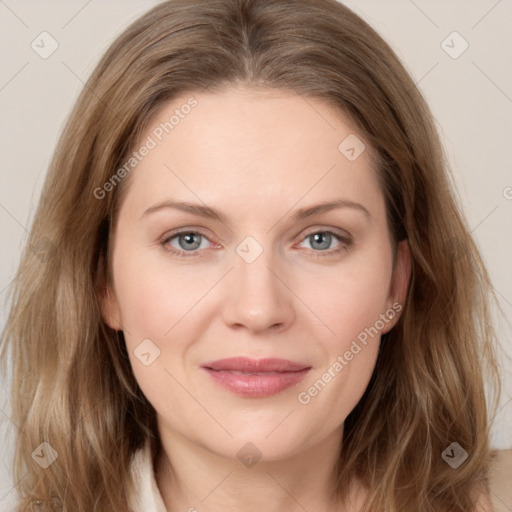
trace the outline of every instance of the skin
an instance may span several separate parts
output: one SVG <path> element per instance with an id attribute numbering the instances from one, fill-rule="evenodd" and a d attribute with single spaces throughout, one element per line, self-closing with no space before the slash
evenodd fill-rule
<path id="1" fill-rule="evenodd" d="M 345 507 L 333 502 L 334 466 L 340 451 L 344 420 L 364 393 L 375 365 L 381 335 L 376 336 L 306 405 L 299 403 L 297 394 L 307 390 L 349 348 L 354 339 L 396 303 L 404 303 L 410 271 L 407 243 L 398 245 L 396 265 L 393 261 L 394 246 L 386 222 L 385 204 L 368 148 L 354 161 L 349 161 L 337 148 L 348 135 L 358 133 L 347 117 L 322 101 L 280 91 L 231 86 L 223 91 L 193 94 L 199 103 L 132 171 L 115 229 L 112 259 L 114 281 L 107 289 L 102 301 L 105 321 L 114 329 L 123 329 L 135 377 L 157 412 L 163 451 L 156 462 L 156 479 L 168 511 L 196 509 L 201 511 L 356 510 L 356 500 Z M 199 367 L 202 363 L 231 356 L 278 357 L 313 367 L 302 383 L 267 398 L 240 397 L 219 386 Z M 210 206 L 226 215 L 225 223 L 167 207 L 144 215 L 148 208 L 170 199 Z M 290 220 L 296 210 L 340 198 L 357 203 L 368 211 L 349 207 L 335 209 L 298 221 Z M 188 245 L 198 242 L 195 256 L 175 256 L 160 244 L 180 229 L 205 232 L 191 241 L 175 236 L 166 247 L 191 252 Z M 160 356 L 149 366 L 140 363 L 133 350 L 148 337 L 160 349 Z M 254 262 L 248 264 L 235 250 L 248 235 L 254 238 L 264 251 Z M 189 98 L 190 94 L 172 100 L 153 118 L 143 140 Z M 250 441 L 263 456 L 254 466 L 246 467 L 236 455 Z M 310 235 L 327 231 L 350 237 L 350 243 L 333 239 L 317 242 Z M 389 331 L 400 317 L 397 313 L 380 332 Z"/>

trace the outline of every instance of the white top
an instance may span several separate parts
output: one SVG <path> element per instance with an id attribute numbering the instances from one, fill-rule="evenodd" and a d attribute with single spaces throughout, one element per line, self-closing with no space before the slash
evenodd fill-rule
<path id="1" fill-rule="evenodd" d="M 135 453 L 132 463 L 131 470 L 135 486 L 130 497 L 130 505 L 133 510 L 137 512 L 167 512 L 166 508 L 156 483 L 149 445 L 146 448 L 140 449 Z"/>

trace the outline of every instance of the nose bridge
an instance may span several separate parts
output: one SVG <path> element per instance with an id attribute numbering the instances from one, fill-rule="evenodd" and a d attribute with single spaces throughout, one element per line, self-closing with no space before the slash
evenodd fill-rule
<path id="1" fill-rule="evenodd" d="M 234 267 L 231 277 L 229 297 L 225 311 L 225 319 L 227 323 L 244 325 L 251 330 L 260 331 L 278 325 L 282 327 L 290 323 L 294 316 L 291 300 L 291 293 L 278 277 L 279 273 L 275 263 L 276 259 L 269 244 L 264 245 L 253 236 L 247 236 L 235 249 Z"/>

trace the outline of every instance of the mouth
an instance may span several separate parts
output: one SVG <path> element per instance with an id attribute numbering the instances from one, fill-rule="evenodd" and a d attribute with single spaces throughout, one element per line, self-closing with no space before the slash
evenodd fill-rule
<path id="1" fill-rule="evenodd" d="M 217 384 L 237 395 L 254 398 L 262 398 L 274 395 L 281 392 L 290 387 L 299 383 L 312 367 L 306 365 L 282 359 L 253 359 L 245 357 L 236 357 L 205 363 L 201 367 Z"/>

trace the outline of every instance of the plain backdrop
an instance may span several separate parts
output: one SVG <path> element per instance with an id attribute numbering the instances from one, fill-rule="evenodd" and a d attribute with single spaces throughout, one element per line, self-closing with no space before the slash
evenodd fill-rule
<path id="1" fill-rule="evenodd" d="M 511 262 L 512 258 L 511 222 L 512 218 L 512 154 L 511 150 L 512 118 L 512 0 L 451 1 L 403 0 L 353 0 L 345 3 L 365 19 L 390 43 L 423 92 L 437 120 L 470 228 L 485 258 L 503 314 L 496 319 L 502 347 L 504 393 L 494 422 L 493 445 L 498 448 L 512 448 L 512 330 L 508 320 L 511 316 L 512 302 Z M 5 302 L 7 288 L 14 276 L 54 147 L 75 99 L 94 66 L 111 42 L 127 25 L 158 2 L 147 0 L 68 0 L 54 1 L 0 0 L 0 36 L 2 63 L 0 70 L 0 156 L 1 160 L 0 211 L 1 246 L 0 265 L 0 329 L 4 326 L 7 313 Z M 12 434 L 17 428 L 9 419 L 8 389 L 3 385 L 0 399 L 0 511 L 12 510 L 15 483 L 10 478 Z M 57 45 L 55 52 L 44 58 L 33 49 L 44 38 L 46 51 Z"/>

